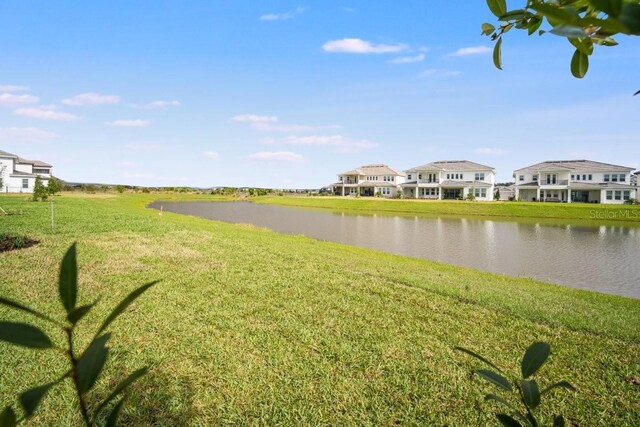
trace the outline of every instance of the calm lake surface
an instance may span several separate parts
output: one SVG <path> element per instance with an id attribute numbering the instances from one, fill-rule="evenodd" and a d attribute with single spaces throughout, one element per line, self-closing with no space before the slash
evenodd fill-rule
<path id="1" fill-rule="evenodd" d="M 246 223 L 284 233 L 295 234 L 407 256 L 432 260 L 513 276 L 523 276 L 558 284 L 600 292 L 640 298 L 640 228 L 618 226 L 557 225 L 541 223 L 499 221 L 480 219 L 417 217 L 355 214 L 258 204 L 247 202 L 155 202 L 150 207 L 172 212 L 232 223 Z"/>

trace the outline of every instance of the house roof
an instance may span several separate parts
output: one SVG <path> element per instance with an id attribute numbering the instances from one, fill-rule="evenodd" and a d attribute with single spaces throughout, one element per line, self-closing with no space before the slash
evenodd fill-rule
<path id="1" fill-rule="evenodd" d="M 17 163 L 22 164 L 30 164 L 37 167 L 52 167 L 52 165 L 46 163 L 38 160 L 30 160 L 19 157 L 17 157 Z"/>
<path id="2" fill-rule="evenodd" d="M 20 171 L 14 170 L 14 171 L 10 173 L 10 175 L 15 176 L 16 176 L 35 177 L 36 175 L 34 174 Z"/>
<path id="3" fill-rule="evenodd" d="M 485 182 L 479 181 L 462 181 L 444 180 L 440 185 L 440 187 L 445 188 L 462 188 L 460 187 L 469 188 L 490 188 L 491 184 Z"/>
<path id="4" fill-rule="evenodd" d="M 495 169 L 488 166 L 465 160 L 453 160 L 449 161 L 436 161 L 412 168 L 405 172 L 433 171 L 492 171 Z"/>
<path id="5" fill-rule="evenodd" d="M 362 175 L 366 176 L 368 175 L 375 176 L 384 175 L 388 175 L 405 176 L 405 174 L 395 169 L 383 164 L 368 164 L 360 167 L 340 174 L 338 175 Z"/>
<path id="6" fill-rule="evenodd" d="M 635 168 L 610 164 L 588 160 L 554 160 L 552 161 L 546 161 L 515 170 L 515 173 L 531 171 L 531 172 L 546 171 L 559 171 L 582 172 L 614 172 L 618 171 L 625 172 L 630 172 Z"/>
<path id="7" fill-rule="evenodd" d="M 16 158 L 19 157 L 15 155 L 2 150 L 0 150 L 0 156 L 7 157 L 12 157 Z"/>

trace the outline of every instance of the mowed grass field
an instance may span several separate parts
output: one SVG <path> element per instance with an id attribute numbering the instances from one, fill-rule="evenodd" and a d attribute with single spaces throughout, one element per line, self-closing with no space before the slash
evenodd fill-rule
<path id="1" fill-rule="evenodd" d="M 461 426 L 494 425 L 495 404 L 483 402 L 484 393 L 496 391 L 486 382 L 469 376 L 471 369 L 485 367 L 452 347 L 462 346 L 478 351 L 517 376 L 520 356 L 531 342 L 542 339 L 552 345 L 553 355 L 538 377 L 543 386 L 566 378 L 578 388 L 577 393 L 555 390 L 540 410 L 548 422 L 553 413 L 563 413 L 574 426 L 640 426 L 640 301 L 497 275 L 274 232 L 245 225 L 234 225 L 145 209 L 145 205 L 155 199 L 180 199 L 171 195 L 126 195 L 55 196 L 56 229 L 49 229 L 49 204 L 29 202 L 20 196 L 0 196 L 0 208 L 22 214 L 0 217 L 0 230 L 29 235 L 41 242 L 34 247 L 0 254 L 0 294 L 63 318 L 57 295 L 58 264 L 67 247 L 77 240 L 81 282 L 78 305 L 88 303 L 102 296 L 97 308 L 80 324 L 79 346 L 89 339 L 112 307 L 134 288 L 150 280 L 163 279 L 112 325 L 111 356 L 100 384 L 90 397 L 97 401 L 133 370 L 148 364 L 151 373 L 134 385 L 122 416 L 124 426 L 249 425 L 382 425 Z M 0 403 L 18 408 L 17 392 L 50 381 L 67 369 L 56 352 L 28 350 L 0 343 Z M 79 425 L 72 389 L 67 384 L 54 389 L 44 401 L 31 425 Z M 0 319 L 27 320 L 45 328 L 56 342 L 62 343 L 64 336 L 44 323 L 0 307 Z"/>
<path id="2" fill-rule="evenodd" d="M 372 198 L 338 197 L 271 197 L 253 197 L 254 202 L 291 206 L 349 211 L 384 213 L 395 214 L 412 214 L 436 216 L 448 215 L 452 216 L 518 219 L 568 220 L 572 222 L 607 224 L 624 223 L 631 226 L 640 226 L 640 205 L 574 204 L 561 203 L 505 202 L 432 201 L 425 200 Z"/>

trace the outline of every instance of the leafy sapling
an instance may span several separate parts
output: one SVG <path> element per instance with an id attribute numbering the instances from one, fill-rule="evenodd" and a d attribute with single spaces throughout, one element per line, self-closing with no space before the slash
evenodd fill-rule
<path id="1" fill-rule="evenodd" d="M 73 384 L 78 402 L 78 408 L 85 426 L 95 426 L 109 407 L 109 412 L 106 416 L 106 426 L 114 426 L 127 396 L 127 388 L 147 372 L 147 368 L 138 369 L 117 385 L 104 401 L 88 403 L 88 393 L 94 388 L 107 360 L 109 351 L 107 344 L 112 334 L 105 331 L 115 319 L 144 292 L 158 282 L 153 282 L 143 285 L 132 292 L 114 308 L 98 329 L 91 343 L 81 352 L 74 345 L 74 334 L 79 323 L 98 301 L 81 306 L 77 306 L 78 282 L 78 272 L 75 242 L 68 250 L 62 260 L 59 277 L 59 296 L 64 310 L 65 318 L 62 322 L 20 303 L 0 296 L 0 304 L 32 315 L 57 327 L 65 337 L 66 344 L 63 348 L 55 345 L 46 333 L 40 329 L 28 323 L 0 321 L 0 341 L 37 350 L 57 350 L 68 360 L 69 369 L 61 375 L 53 376 L 54 380 L 22 392 L 19 396 L 23 414 L 20 418 L 11 406 L 6 407 L 0 414 L 0 427 L 12 427 L 33 416 L 41 401 L 52 388 L 68 378 Z M 110 408 L 111 403 L 118 398 L 118 402 Z"/>
<path id="2" fill-rule="evenodd" d="M 485 395 L 485 401 L 495 401 L 505 407 L 509 413 L 501 412 L 496 415 L 499 422 L 506 427 L 541 427 L 537 410 L 541 404 L 542 397 L 557 388 L 564 388 L 575 391 L 574 387 L 567 381 L 557 382 L 541 390 L 536 380 L 531 378 L 542 366 L 547 360 L 551 351 L 550 344 L 543 342 L 536 342 L 527 349 L 521 361 L 521 378 L 510 381 L 504 371 L 484 357 L 470 350 L 460 347 L 455 348 L 483 362 L 495 370 L 483 369 L 478 369 L 471 372 L 476 375 L 491 383 L 503 391 L 513 395 L 518 403 L 517 405 L 510 403 L 508 399 L 496 394 L 489 394 Z M 553 421 L 553 427 L 561 427 L 566 426 L 563 415 L 556 415 Z"/>

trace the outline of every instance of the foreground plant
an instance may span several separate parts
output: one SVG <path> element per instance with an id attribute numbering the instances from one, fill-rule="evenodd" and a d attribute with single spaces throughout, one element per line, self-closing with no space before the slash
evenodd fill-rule
<path id="1" fill-rule="evenodd" d="M 499 403 L 509 410 L 509 413 L 500 413 L 495 416 L 504 427 L 538 427 L 542 425 L 536 416 L 537 409 L 541 403 L 542 398 L 555 388 L 564 388 L 575 391 L 574 387 L 567 381 L 557 382 L 541 390 L 535 379 L 530 379 L 542 366 L 547 360 L 551 351 L 550 344 L 543 342 L 536 342 L 527 349 L 521 361 L 521 378 L 510 382 L 507 378 L 507 374 L 494 364 L 482 356 L 470 350 L 460 347 L 454 348 L 468 354 L 488 365 L 499 372 L 485 369 L 474 370 L 473 373 L 495 385 L 502 390 L 514 395 L 519 404 L 514 405 L 504 398 L 495 394 L 489 394 L 485 395 L 485 401 L 494 401 Z M 553 427 L 561 427 L 566 426 L 563 415 L 554 416 Z"/>
<path id="2" fill-rule="evenodd" d="M 72 244 L 62 260 L 59 277 L 59 296 L 67 318 L 62 322 L 12 300 L 0 296 L 0 304 L 28 313 L 59 328 L 66 338 L 66 346 L 62 347 L 55 345 L 44 331 L 30 324 L 0 321 L 0 340 L 16 345 L 39 350 L 51 349 L 59 351 L 69 362 L 69 370 L 52 381 L 25 391 L 20 394 L 19 399 L 24 413 L 24 417 L 18 418 L 13 408 L 7 406 L 0 415 L 0 427 L 12 427 L 24 420 L 32 417 L 41 401 L 52 388 L 66 379 L 71 380 L 76 391 L 80 412 L 85 425 L 94 426 L 101 415 L 118 396 L 122 395 L 106 416 L 106 426 L 114 426 L 125 401 L 127 388 L 147 372 L 147 367 L 138 369 L 117 385 L 107 398 L 91 407 L 96 408 L 90 412 L 87 397 L 88 392 L 93 389 L 105 365 L 109 350 L 106 345 L 112 334 L 105 332 L 111 323 L 138 297 L 157 282 L 153 282 L 143 285 L 132 292 L 114 308 L 98 329 L 91 342 L 82 352 L 74 347 L 74 334 L 79 323 L 98 301 L 82 306 L 76 306 L 78 283 L 76 245 Z"/>

